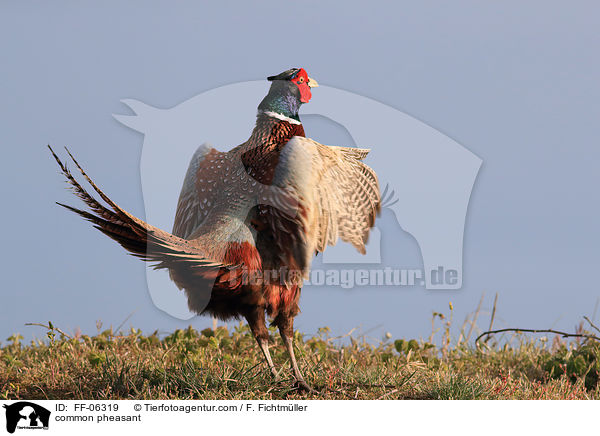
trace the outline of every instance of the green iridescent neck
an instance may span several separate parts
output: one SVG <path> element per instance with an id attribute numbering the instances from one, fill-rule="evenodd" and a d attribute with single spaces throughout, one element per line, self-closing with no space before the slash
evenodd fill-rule
<path id="1" fill-rule="evenodd" d="M 274 83 L 269 92 L 262 101 L 258 107 L 258 111 L 270 112 L 274 112 L 285 116 L 295 120 L 300 121 L 298 113 L 301 103 L 298 97 L 294 95 L 290 92 L 289 87 L 284 84 L 281 85 Z"/>

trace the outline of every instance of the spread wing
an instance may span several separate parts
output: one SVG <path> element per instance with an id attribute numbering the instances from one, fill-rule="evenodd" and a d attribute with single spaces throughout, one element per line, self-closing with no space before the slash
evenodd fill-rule
<path id="1" fill-rule="evenodd" d="M 187 170 L 179 197 L 173 229 L 173 234 L 182 238 L 188 239 L 193 233 L 202 223 L 205 219 L 209 209 L 206 205 L 215 194 L 208 186 L 199 186 L 198 172 L 202 165 L 215 160 L 222 154 L 205 142 L 197 148 L 191 159 Z"/>
<path id="2" fill-rule="evenodd" d="M 272 184 L 293 192 L 299 205 L 297 216 L 292 218 L 279 215 L 272 218 L 276 221 L 270 227 L 284 227 L 289 230 L 277 246 L 285 258 L 291 258 L 306 273 L 311 258 L 314 253 L 323 251 L 327 245 L 334 245 L 339 238 L 354 245 L 361 253 L 365 253 L 365 245 L 376 215 L 379 211 L 381 199 L 377 176 L 373 170 L 362 162 L 370 150 L 363 149 L 329 146 L 324 145 L 305 137 L 294 137 L 285 146 L 281 152 Z"/>
<path id="3" fill-rule="evenodd" d="M 226 264 L 245 264 L 248 269 L 260 269 L 260 257 L 256 251 L 253 235 L 247 224 L 247 216 L 253 202 L 252 185 L 258 185 L 246 172 L 241 161 L 230 153 L 218 151 L 207 144 L 203 144 L 196 150 L 189 164 L 179 197 L 173 230 L 175 236 L 198 243 L 214 259 L 220 259 Z"/>

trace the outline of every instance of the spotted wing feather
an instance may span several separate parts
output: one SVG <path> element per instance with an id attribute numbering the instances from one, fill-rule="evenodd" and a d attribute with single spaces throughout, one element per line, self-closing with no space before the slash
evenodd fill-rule
<path id="1" fill-rule="evenodd" d="M 206 218 L 209 209 L 205 206 L 212 193 L 207 185 L 199 186 L 199 170 L 206 161 L 214 158 L 221 153 L 206 143 L 199 146 L 191 158 L 184 180 L 178 201 L 175 219 L 173 229 L 173 235 L 188 239 Z"/>

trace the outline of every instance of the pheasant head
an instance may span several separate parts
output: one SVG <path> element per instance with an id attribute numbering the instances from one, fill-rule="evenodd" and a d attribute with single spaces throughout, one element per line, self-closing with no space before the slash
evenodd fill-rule
<path id="1" fill-rule="evenodd" d="M 270 111 L 298 120 L 298 111 L 302 103 L 308 103 L 312 96 L 310 89 L 319 86 L 315 79 L 310 78 L 303 68 L 292 68 L 277 75 L 266 78 L 272 82 L 269 92 L 257 108 L 263 111 Z"/>

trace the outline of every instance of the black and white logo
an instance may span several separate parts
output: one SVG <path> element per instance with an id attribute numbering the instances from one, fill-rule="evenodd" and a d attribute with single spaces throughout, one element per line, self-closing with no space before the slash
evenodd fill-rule
<path id="1" fill-rule="evenodd" d="M 50 416 L 51 412 L 43 407 L 31 402 L 21 401 L 8 405 L 4 405 L 6 416 L 6 428 L 9 433 L 14 433 L 16 429 L 48 429 Z"/>

